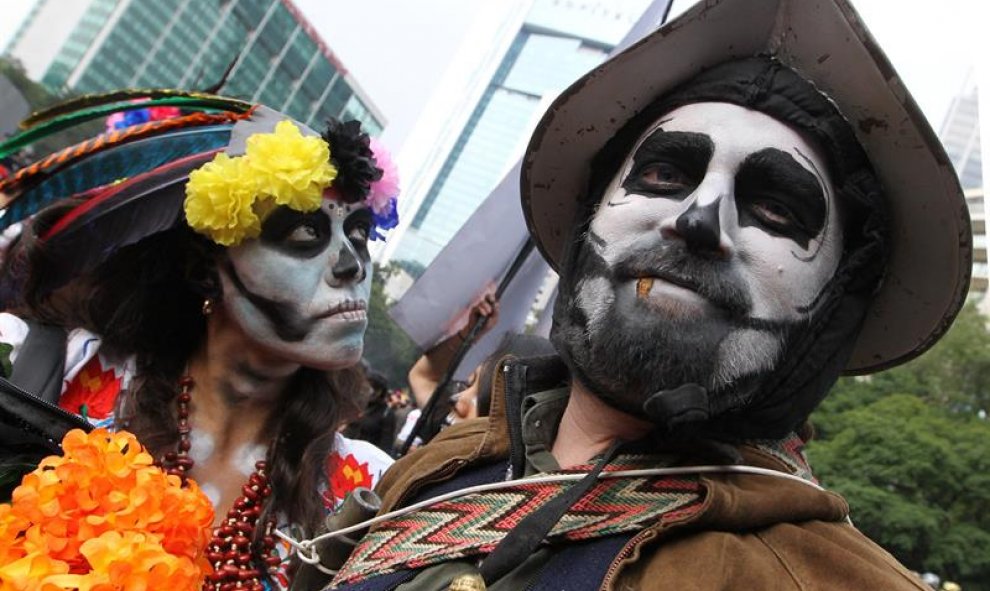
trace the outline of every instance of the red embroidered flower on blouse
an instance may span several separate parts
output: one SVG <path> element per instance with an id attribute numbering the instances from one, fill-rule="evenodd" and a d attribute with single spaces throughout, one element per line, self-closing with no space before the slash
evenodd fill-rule
<path id="1" fill-rule="evenodd" d="M 103 368 L 97 355 L 87 362 L 66 389 L 59 401 L 59 406 L 67 411 L 96 419 L 103 419 L 111 414 L 121 387 L 121 378 L 117 377 L 113 368 Z"/>
<path id="2" fill-rule="evenodd" d="M 329 489 L 335 503 L 343 500 L 348 493 L 359 487 L 372 487 L 373 479 L 367 462 L 360 463 L 353 454 L 347 454 L 345 458 L 335 451 L 328 459 Z"/>

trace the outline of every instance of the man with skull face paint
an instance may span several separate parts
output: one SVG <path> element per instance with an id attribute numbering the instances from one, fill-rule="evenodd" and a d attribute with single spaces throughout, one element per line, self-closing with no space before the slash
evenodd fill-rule
<path id="1" fill-rule="evenodd" d="M 385 150 L 363 132 L 359 123 L 329 120 L 323 136 L 268 108 L 221 97 L 172 91 L 142 91 L 150 94 L 135 104 L 116 93 L 86 99 L 102 108 L 136 109 L 166 101 L 188 109 L 183 116 L 105 135 L 56 155 L 61 167 L 31 166 L 4 190 L 16 195 L 6 213 L 22 217 L 59 196 L 74 195 L 40 212 L 30 224 L 19 248 L 28 270 L 18 315 L 0 313 L 0 339 L 13 346 L 13 364 L 30 374 L 33 337 L 45 330 L 36 318 L 66 328 L 48 351 L 64 351 L 65 380 L 58 369 L 53 392 L 34 392 L 102 428 L 131 430 L 170 473 L 195 480 L 216 508 L 215 531 L 205 551 L 214 568 L 205 588 L 288 586 L 288 546 L 274 544 L 272 528 L 293 528 L 294 535 L 312 535 L 356 486 L 372 487 L 392 459 L 367 442 L 346 439 L 335 431 L 348 413 L 356 411 L 363 378 L 354 366 L 361 358 L 372 278 L 368 242 L 393 223 L 398 178 Z M 93 104 L 81 112 L 57 107 L 63 120 L 90 119 Z M 230 541 L 233 523 L 248 542 Z"/>
<path id="2" fill-rule="evenodd" d="M 384 513 L 417 503 L 375 525 L 337 576 L 336 589 L 807 589 L 925 589 L 920 581 L 854 528 L 855 514 L 838 495 L 819 488 L 801 451 L 809 431 L 804 422 L 842 372 L 865 373 L 901 363 L 923 352 L 945 332 L 965 298 L 969 275 L 969 226 L 962 193 L 939 143 L 847 1 L 720 0 L 702 3 L 580 79 L 554 102 L 538 126 L 522 164 L 522 205 L 534 241 L 561 276 L 551 338 L 561 357 L 505 361 L 494 376 L 491 420 L 457 425 L 388 471 L 380 487 Z M 483 482 L 490 488 L 462 490 Z"/>

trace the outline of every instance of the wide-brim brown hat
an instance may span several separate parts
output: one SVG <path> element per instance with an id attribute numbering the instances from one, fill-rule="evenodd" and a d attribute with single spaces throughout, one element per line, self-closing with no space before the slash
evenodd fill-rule
<path id="1" fill-rule="evenodd" d="M 560 269 L 577 210 L 588 185 L 590 165 L 595 154 L 635 113 L 706 69 L 726 61 L 760 55 L 771 55 L 803 76 L 834 101 L 849 122 L 869 158 L 882 185 L 890 217 L 890 259 L 884 281 L 869 310 L 845 372 L 863 374 L 898 365 L 924 352 L 946 332 L 965 300 L 971 273 L 972 235 L 967 207 L 955 172 L 939 140 L 872 35 L 846 0 L 708 0 L 699 4 L 582 77 L 557 98 L 540 121 L 524 155 L 521 186 L 522 203 L 528 227 L 539 249 L 554 268 Z"/>

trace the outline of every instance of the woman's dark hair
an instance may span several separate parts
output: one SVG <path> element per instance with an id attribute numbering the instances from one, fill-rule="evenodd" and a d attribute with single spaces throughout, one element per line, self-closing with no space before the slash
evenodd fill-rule
<path id="1" fill-rule="evenodd" d="M 176 448 L 179 437 L 175 413 L 178 382 L 193 354 L 205 343 L 206 319 L 202 312 L 204 298 L 220 299 L 222 295 L 214 261 L 223 249 L 184 225 L 146 238 L 137 244 L 121 248 L 89 275 L 71 282 L 68 293 L 45 294 L 37 288 L 45 271 L 45 245 L 35 239 L 25 240 L 30 270 L 24 292 L 25 308 L 35 317 L 64 326 L 88 328 L 102 337 L 104 350 L 122 356 L 135 355 L 137 376 L 131 387 L 118 398 L 117 425 L 134 433 L 156 458 Z M 265 511 L 280 513 L 312 535 L 325 517 L 325 510 L 317 490 L 324 478 L 325 458 L 331 453 L 337 426 L 351 394 L 360 387 L 360 370 L 349 369 L 326 372 L 303 368 L 293 377 L 278 408 L 265 427 L 265 434 L 272 438 L 267 457 L 273 493 Z"/>
<path id="2" fill-rule="evenodd" d="M 480 364 L 478 375 L 478 385 L 477 408 L 479 416 L 487 416 L 490 410 L 491 390 L 498 362 L 508 355 L 517 358 L 537 357 L 551 355 L 556 352 L 549 340 L 540 336 L 523 334 L 507 333 L 500 342 L 495 351 Z"/>

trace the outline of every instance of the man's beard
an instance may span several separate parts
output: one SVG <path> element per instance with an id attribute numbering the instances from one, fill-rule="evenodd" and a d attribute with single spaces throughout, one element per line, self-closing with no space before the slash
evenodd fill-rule
<path id="1" fill-rule="evenodd" d="M 720 410 L 733 410 L 745 406 L 778 362 L 799 322 L 751 319 L 752 303 L 744 284 L 727 263 L 692 255 L 679 245 L 653 245 L 628 253 L 610 267 L 585 241 L 571 270 L 571 277 L 581 277 L 577 282 L 562 279 L 550 338 L 583 384 L 613 407 L 636 416 L 647 416 L 642 404 L 654 394 L 692 383 L 704 388 Z M 689 286 L 712 305 L 709 312 L 675 318 L 637 297 L 624 297 L 617 292 L 620 285 L 638 277 L 667 277 Z"/>

